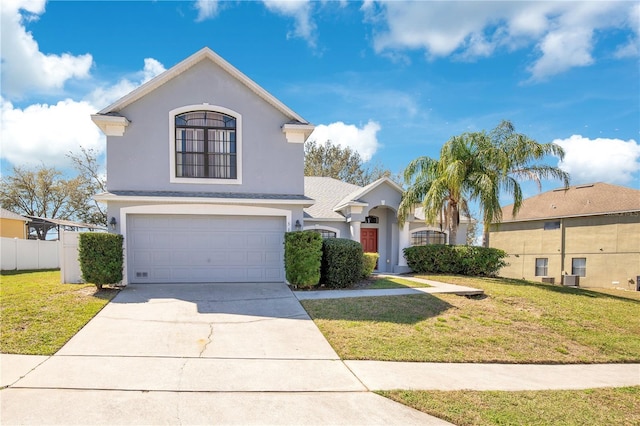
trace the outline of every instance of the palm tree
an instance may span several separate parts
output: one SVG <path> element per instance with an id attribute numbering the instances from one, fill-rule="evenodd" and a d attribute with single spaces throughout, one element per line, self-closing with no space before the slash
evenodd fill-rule
<path id="1" fill-rule="evenodd" d="M 475 160 L 464 137 L 452 137 L 442 148 L 440 154 L 440 159 L 436 160 L 426 156 L 420 157 L 410 162 L 404 172 L 404 178 L 408 188 L 404 193 L 398 211 L 398 221 L 401 226 L 409 214 L 413 213 L 416 205 L 423 204 L 426 223 L 434 224 L 439 219 L 441 227 L 447 230 L 449 235 L 449 242 L 456 241 L 458 227 L 460 220 L 460 211 L 469 216 L 467 197 L 471 194 L 468 177 L 471 170 L 474 166 Z"/>
<path id="2" fill-rule="evenodd" d="M 453 137 L 444 144 L 440 152 L 440 158 L 436 160 L 429 157 L 420 157 L 412 161 L 405 170 L 404 177 L 408 188 L 405 192 L 398 211 L 398 221 L 401 226 L 408 214 L 413 212 L 416 205 L 423 204 L 426 223 L 435 223 L 438 216 L 449 232 L 449 241 L 455 242 L 456 238 L 460 211 L 469 215 L 468 202 L 477 201 L 482 212 L 484 229 L 484 245 L 488 244 L 489 224 L 502 221 L 502 213 L 499 196 L 504 193 L 513 196 L 514 202 L 512 214 L 516 215 L 522 204 L 523 198 L 519 180 L 533 180 L 541 190 L 541 180 L 549 178 L 560 179 L 567 188 L 569 184 L 569 175 L 559 168 L 535 163 L 550 154 L 563 159 L 564 153 L 561 147 L 553 143 L 541 144 L 523 134 L 516 133 L 513 125 L 508 121 L 503 121 L 490 132 L 472 132 Z"/>
<path id="3" fill-rule="evenodd" d="M 570 184 L 570 175 L 557 167 L 538 163 L 548 156 L 554 156 L 562 160 L 565 154 L 563 148 L 554 143 L 540 143 L 521 133 L 517 133 L 511 122 L 504 120 L 488 134 L 483 132 L 472 134 L 470 139 L 475 146 L 476 155 L 482 167 L 472 177 L 473 181 L 471 185 L 473 189 L 472 198 L 478 201 L 483 215 L 483 245 L 488 246 L 490 223 L 499 223 L 502 219 L 502 211 L 499 200 L 500 194 L 509 194 L 513 199 L 512 217 L 516 216 L 523 203 L 523 193 L 520 185 L 520 181 L 533 181 L 540 191 L 542 187 L 540 182 L 544 179 L 556 179 L 561 181 L 566 189 Z"/>

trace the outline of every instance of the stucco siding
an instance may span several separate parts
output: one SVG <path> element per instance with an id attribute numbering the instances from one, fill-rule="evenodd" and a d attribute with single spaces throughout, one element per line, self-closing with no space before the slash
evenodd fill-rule
<path id="1" fill-rule="evenodd" d="M 21 220 L 17 220 L 1 218 L 0 221 L 0 237 L 26 239 L 26 229 L 25 222 Z"/>
<path id="2" fill-rule="evenodd" d="M 303 144 L 288 144 L 281 128 L 289 119 L 239 81 L 223 71 L 211 61 L 202 61 L 196 65 L 120 111 L 130 122 L 123 137 L 108 137 L 107 164 L 108 190 L 205 191 L 258 193 L 303 194 Z M 241 138 L 242 150 L 242 180 L 242 184 L 190 184 L 170 182 L 170 163 L 173 159 L 170 153 L 170 121 L 169 112 L 177 108 L 205 103 L 230 109 L 242 116 Z"/>
<path id="3" fill-rule="evenodd" d="M 544 230 L 544 221 L 534 221 L 505 223 L 493 228 L 490 237 L 490 246 L 505 250 L 509 255 L 508 262 L 511 264 L 500 271 L 501 276 L 541 281 L 541 277 L 535 277 L 535 258 L 548 258 L 548 276 L 554 277 L 557 284 L 561 283 L 563 273 L 572 274 L 572 259 L 584 258 L 586 262 L 586 276 L 579 278 L 580 287 L 611 287 L 630 288 L 629 279 L 635 281 L 640 272 L 640 215 L 621 214 L 557 219 L 561 221 L 561 228 L 552 230 Z"/>

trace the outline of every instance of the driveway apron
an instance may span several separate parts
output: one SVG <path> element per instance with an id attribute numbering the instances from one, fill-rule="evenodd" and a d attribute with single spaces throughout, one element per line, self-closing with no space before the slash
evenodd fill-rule
<path id="1" fill-rule="evenodd" d="M 45 361 L 2 393 L 2 424 L 159 424 L 433 424 L 445 424 L 437 419 L 370 393 L 339 358 L 286 285 L 282 283 L 231 283 L 225 284 L 149 284 L 128 286 L 56 354 Z"/>

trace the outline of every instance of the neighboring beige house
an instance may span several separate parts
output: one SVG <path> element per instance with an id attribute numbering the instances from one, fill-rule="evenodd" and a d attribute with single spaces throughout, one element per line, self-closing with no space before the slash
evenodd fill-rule
<path id="1" fill-rule="evenodd" d="M 512 205 L 503 207 L 503 223 L 492 225 L 489 238 L 490 246 L 504 250 L 509 254 L 509 265 L 500 270 L 500 276 L 569 285 L 574 281 L 581 287 L 606 287 L 636 289 L 638 276 L 640 276 L 640 190 L 603 183 L 596 183 L 552 190 L 527 199 L 515 218 L 511 215 Z"/>
<path id="2" fill-rule="evenodd" d="M 27 225 L 30 219 L 14 213 L 1 207 L 0 212 L 0 237 L 26 239 L 27 237 Z"/>

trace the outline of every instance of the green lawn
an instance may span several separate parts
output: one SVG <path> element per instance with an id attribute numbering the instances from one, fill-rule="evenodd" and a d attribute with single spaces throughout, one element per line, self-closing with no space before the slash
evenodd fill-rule
<path id="1" fill-rule="evenodd" d="M 363 359 L 397 361 L 543 363 L 640 362 L 640 301 L 633 292 L 605 293 L 516 280 L 443 276 L 425 276 L 424 278 L 483 289 L 487 296 L 483 298 L 468 298 L 452 295 L 418 295 L 302 301 L 302 304 L 342 359 Z"/>
<path id="2" fill-rule="evenodd" d="M 640 425 L 640 387 L 614 388 L 562 391 L 524 391 L 520 392 L 486 391 L 398 391 L 376 392 L 386 397 L 460 426 L 481 425 L 541 425 L 609 426 L 614 425 Z"/>
<path id="3" fill-rule="evenodd" d="M 3 271 L 0 276 L 0 313 L 2 320 L 0 324 L 0 352 L 14 354 L 51 355 L 57 351 L 113 298 L 118 291 L 110 289 L 98 291 L 94 285 L 82 284 L 60 284 L 60 271 L 9 272 Z"/>

